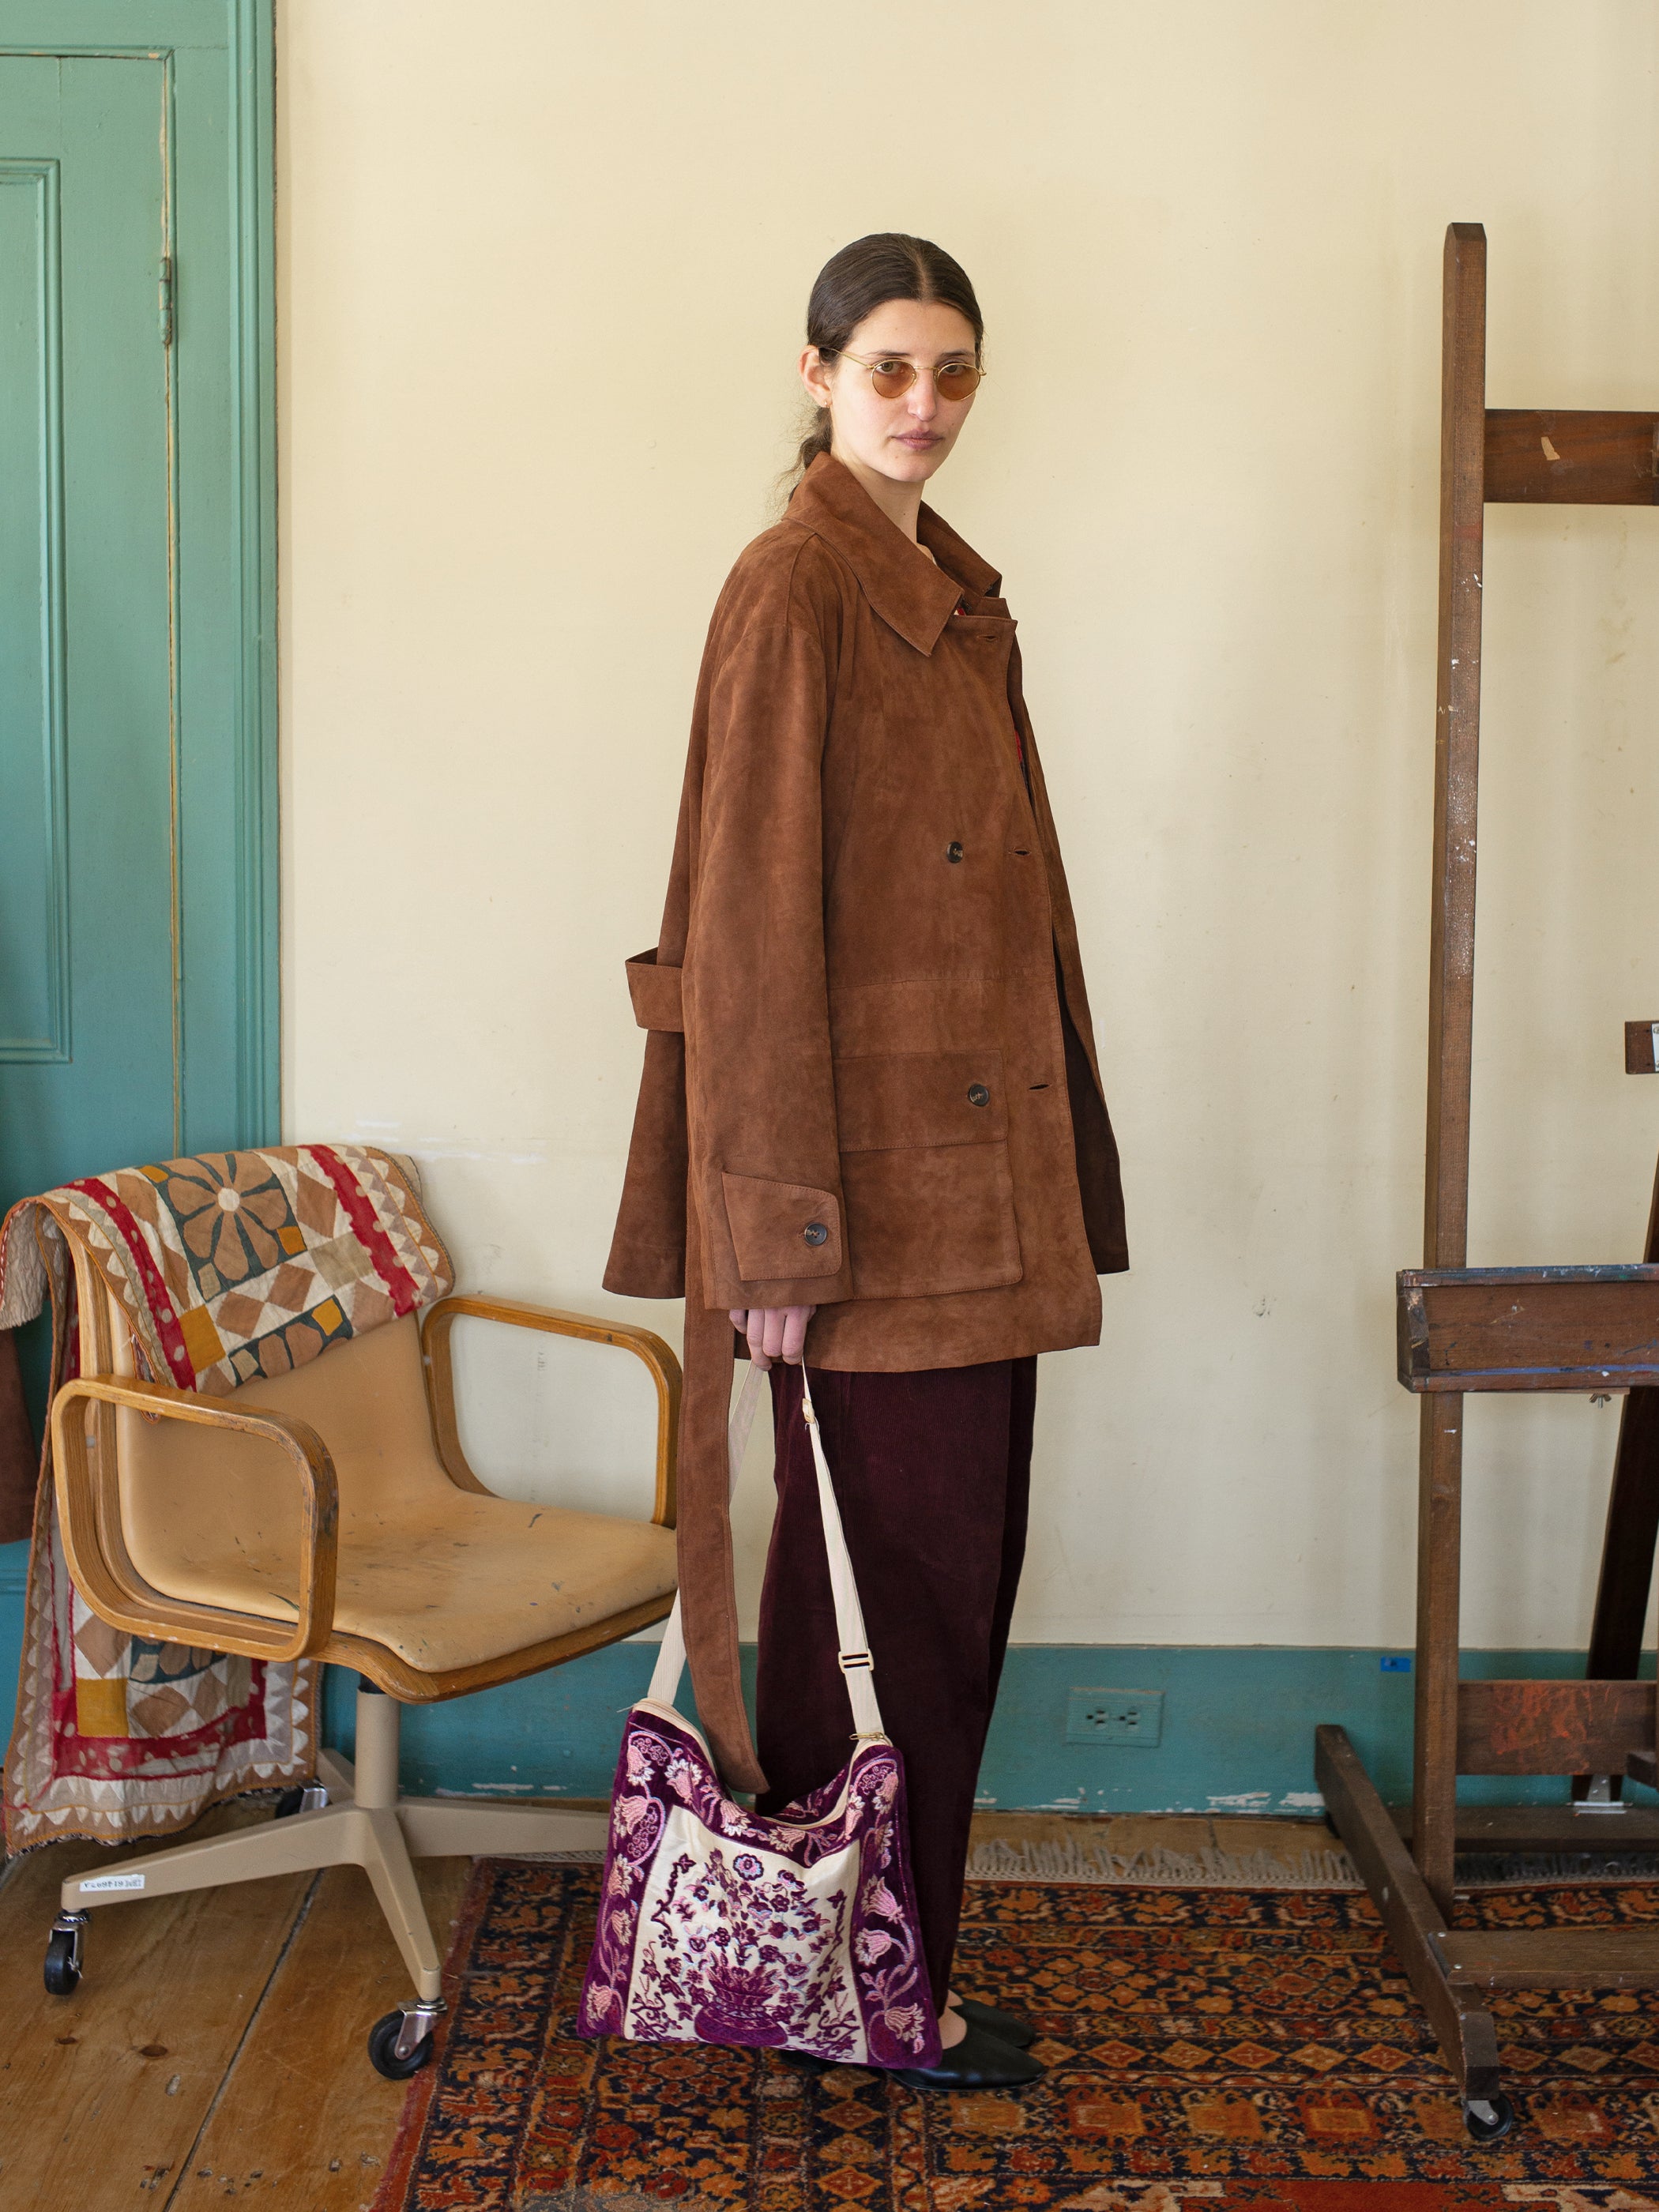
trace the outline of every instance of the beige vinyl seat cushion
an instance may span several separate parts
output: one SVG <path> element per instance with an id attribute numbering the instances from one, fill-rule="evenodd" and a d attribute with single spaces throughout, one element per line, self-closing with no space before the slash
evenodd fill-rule
<path id="1" fill-rule="evenodd" d="M 286 1376 L 248 1382 L 228 1403 L 297 1415 L 314 1426 L 333 1456 L 340 1500 L 335 1629 L 384 1645 L 414 1669 L 434 1673 L 478 1664 L 576 1631 L 674 1590 L 675 1534 L 648 1522 L 524 1503 L 458 1489 L 438 1461 L 428 1417 L 416 1316 L 343 1343 Z M 159 1592 L 291 1621 L 297 1609 L 300 1481 L 290 1458 L 264 1439 L 121 1411 L 118 1442 L 124 1533 L 135 1567 Z"/>

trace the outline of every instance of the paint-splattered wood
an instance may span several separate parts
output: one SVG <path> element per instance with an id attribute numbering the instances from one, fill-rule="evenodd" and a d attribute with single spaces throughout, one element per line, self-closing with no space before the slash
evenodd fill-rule
<path id="1" fill-rule="evenodd" d="M 1655 1735 L 1655 1684 L 1626 1680 L 1488 1680 L 1463 1681 L 1459 1687 L 1457 1769 L 1462 1775 L 1565 1775 L 1589 1772 L 1623 1776 L 1629 1752 L 1652 1747 Z"/>
<path id="2" fill-rule="evenodd" d="M 1446 234 L 1443 267 L 1442 425 L 1436 763 L 1431 907 L 1424 1267 L 1461 1268 L 1467 1260 L 1477 836 L 1485 471 L 1486 235 L 1480 225 L 1452 223 Z M 1421 1875 L 1443 1913 L 1449 1907 L 1452 1884 L 1461 1523 L 1462 1398 L 1448 1398 L 1424 1409 L 1419 1428 L 1416 1663 L 1414 1673 L 1413 1800 L 1419 1816 L 1414 1852 Z"/>
<path id="3" fill-rule="evenodd" d="M 1397 1276 L 1399 1380 L 1414 1394 L 1553 1390 L 1584 1393 L 1655 1382 L 1659 1377 L 1659 1267 L 1632 1261 L 1585 1266 L 1401 1271 Z"/>
<path id="4" fill-rule="evenodd" d="M 409 1982 L 364 1875 L 353 1867 L 325 1873 L 286 1953 L 171 2202 L 173 2212 L 193 2212 L 233 2197 L 253 2200 L 270 2212 L 356 2212 L 372 2203 L 384 2172 L 408 2087 L 375 2075 L 365 2053 L 368 2031 L 375 2021 L 410 1995 Z M 416 1863 L 417 1879 L 439 1950 L 445 1952 L 472 1862 L 445 1858 Z"/>
<path id="5" fill-rule="evenodd" d="M 1659 505 L 1659 422 L 1652 413 L 1488 409 L 1485 426 L 1485 499 L 1488 502 Z"/>
<path id="6" fill-rule="evenodd" d="M 1458 1686 L 1458 1771 L 1462 1774 L 1624 1774 L 1625 1756 L 1652 1746 L 1652 1683 L 1649 1681 L 1465 1681 Z M 1582 1820 L 1609 1817 L 1582 1813 Z"/>
<path id="7" fill-rule="evenodd" d="M 112 1853 L 93 1844 L 52 1845 L 22 1860 L 0 1892 L 0 2204 L 100 2212 L 166 2200 L 260 1999 L 309 1883 L 299 1875 L 99 1908 L 86 1933 L 83 1982 L 72 1997 L 52 1998 L 42 1986 L 42 1958 L 62 1880 L 90 1866 L 113 1866 L 155 1845 Z M 208 1814 L 194 1832 L 207 1835 L 271 1815 L 237 1807 Z"/>

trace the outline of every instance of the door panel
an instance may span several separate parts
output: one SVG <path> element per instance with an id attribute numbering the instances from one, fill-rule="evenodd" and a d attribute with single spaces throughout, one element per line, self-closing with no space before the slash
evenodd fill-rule
<path id="1" fill-rule="evenodd" d="M 167 208 L 167 71 L 157 58 L 0 58 L 0 1203 L 74 1176 L 176 1150 L 174 742 L 169 358 L 160 309 Z"/>
<path id="2" fill-rule="evenodd" d="M 147 1158 L 275 1141 L 278 1128 L 276 873 L 273 0 L 0 0 L 0 1204 L 78 1175 Z M 39 1425 L 48 1337 L 39 1322 L 0 1342 L 0 1714 L 10 1711 L 22 1575 L 35 1468 L 6 1370 L 21 1350 Z M 163 254 L 179 274 L 173 345 L 163 345 L 158 283 Z"/>

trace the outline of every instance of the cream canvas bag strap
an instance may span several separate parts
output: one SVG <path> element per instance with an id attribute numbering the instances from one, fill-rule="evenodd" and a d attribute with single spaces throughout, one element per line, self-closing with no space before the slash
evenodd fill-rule
<path id="1" fill-rule="evenodd" d="M 873 1671 L 855 1581 L 826 1459 L 805 1368 L 802 1366 L 802 1408 L 813 1453 L 821 1516 L 829 1563 L 839 1649 L 838 1662 L 846 1680 L 858 1738 L 885 1735 L 873 1682 Z M 679 1601 L 678 1595 L 662 1641 L 647 1696 L 651 1702 L 673 1708 L 686 1662 Z M 735 1490 L 765 1377 L 751 1361 L 733 1409 L 728 1431 L 729 1488 Z"/>

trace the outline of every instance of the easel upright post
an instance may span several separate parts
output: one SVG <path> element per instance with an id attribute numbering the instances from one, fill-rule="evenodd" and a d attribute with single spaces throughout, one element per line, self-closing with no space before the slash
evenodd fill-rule
<path id="1" fill-rule="evenodd" d="M 1452 224 L 1444 247 L 1437 696 L 1425 1178 L 1425 1267 L 1462 1267 L 1467 1261 L 1484 544 L 1486 239 L 1481 225 Z M 1424 1397 L 1420 1421 L 1413 1850 L 1419 1869 L 1441 1912 L 1449 1915 L 1454 1875 L 1463 1407 L 1461 1395 Z"/>
<path id="2" fill-rule="evenodd" d="M 1471 1267 L 1468 1243 L 1485 505 L 1512 502 L 1659 507 L 1659 411 L 1487 409 L 1485 398 L 1486 240 L 1480 226 L 1453 224 L 1444 252 L 1440 578 L 1424 1267 L 1397 1277 L 1399 1381 L 1420 1396 L 1413 1804 L 1389 1811 L 1339 1725 L 1316 1730 L 1316 1771 L 1331 1816 L 1348 1844 L 1462 2092 L 1466 2124 L 1476 2142 L 1496 2142 L 1514 2118 L 1501 2088 L 1492 1990 L 1659 1988 L 1659 1936 L 1640 1929 L 1469 1930 L 1452 1925 L 1455 1850 L 1651 1850 L 1659 1840 L 1659 1814 L 1621 1801 L 1621 1777 L 1659 1788 L 1659 1697 L 1634 1676 L 1659 1522 L 1659 1190 L 1642 1262 Z M 1603 1393 L 1627 1389 L 1588 1675 L 1560 1680 L 1459 1680 L 1462 1443 L 1466 1395 L 1483 1392 Z M 1577 1776 L 1572 1802 L 1458 1808 L 1458 1774 Z M 1626 1023 L 1626 1066 L 1659 1074 L 1659 1022 Z"/>

